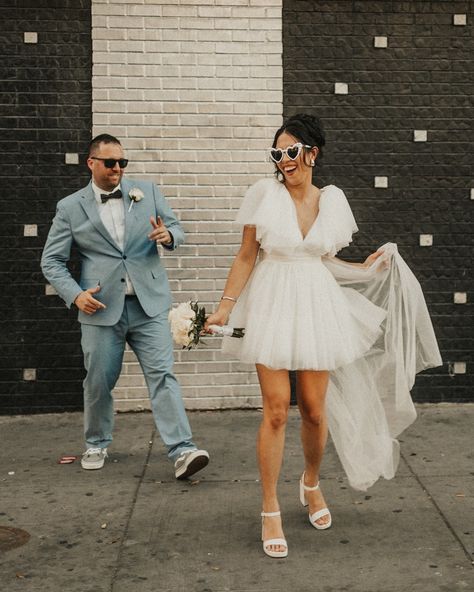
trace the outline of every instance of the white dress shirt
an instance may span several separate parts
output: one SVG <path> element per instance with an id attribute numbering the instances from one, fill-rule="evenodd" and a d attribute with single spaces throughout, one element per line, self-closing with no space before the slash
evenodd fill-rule
<path id="1" fill-rule="evenodd" d="M 101 220 L 109 233 L 118 246 L 123 251 L 124 247 L 125 227 L 125 215 L 123 199 L 109 199 L 103 204 L 101 200 L 101 194 L 109 194 L 114 192 L 121 188 L 120 184 L 111 191 L 107 191 L 101 190 L 92 180 L 92 187 L 96 200 Z M 131 295 L 136 294 L 128 274 L 125 274 L 126 286 L 126 294 Z"/>

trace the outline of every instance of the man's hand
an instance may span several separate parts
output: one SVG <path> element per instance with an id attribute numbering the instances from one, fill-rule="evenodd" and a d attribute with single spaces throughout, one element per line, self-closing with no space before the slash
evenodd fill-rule
<path id="1" fill-rule="evenodd" d="M 92 297 L 92 295 L 100 291 L 100 286 L 95 286 L 97 287 L 87 289 L 79 294 L 75 300 L 74 303 L 80 310 L 86 314 L 91 315 L 98 311 L 97 310 L 107 308 L 104 304 Z"/>
<path id="2" fill-rule="evenodd" d="M 150 217 L 150 221 L 153 228 L 152 232 L 148 236 L 149 239 L 155 241 L 160 244 L 167 246 L 171 245 L 173 240 L 169 232 L 166 227 L 163 223 L 162 219 L 158 216 L 155 221 L 154 217 Z"/>

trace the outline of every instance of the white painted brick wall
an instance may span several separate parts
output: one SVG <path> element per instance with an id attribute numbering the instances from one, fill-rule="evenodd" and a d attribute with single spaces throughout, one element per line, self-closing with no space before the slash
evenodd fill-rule
<path id="1" fill-rule="evenodd" d="M 282 121 L 281 0 L 92 0 L 93 53 L 93 134 L 108 132 L 120 138 L 131 161 L 127 173 L 130 177 L 148 178 L 159 185 L 183 224 L 187 237 L 187 244 L 172 254 L 164 254 L 175 302 L 196 299 L 210 311 L 221 296 L 228 269 L 240 240 L 238 229 L 232 223 L 246 188 L 259 178 L 272 172 L 264 151 Z M 205 345 L 194 351 L 175 350 L 176 372 L 182 386 L 186 407 L 191 408 L 251 407 L 260 405 L 260 394 L 255 374 L 236 361 L 227 359 L 220 353 L 220 339 L 208 338 Z M 115 390 L 116 409 L 149 408 L 147 391 L 140 368 L 132 352 L 126 351 L 120 380 Z"/>

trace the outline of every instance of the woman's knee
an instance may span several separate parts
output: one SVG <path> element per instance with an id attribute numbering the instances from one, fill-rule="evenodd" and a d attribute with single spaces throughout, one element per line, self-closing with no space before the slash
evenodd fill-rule
<path id="1" fill-rule="evenodd" d="M 325 423 L 325 414 L 323 409 L 317 408 L 310 409 L 302 408 L 301 410 L 301 414 L 303 422 L 312 426 L 313 427 L 319 427 Z"/>
<path id="2" fill-rule="evenodd" d="M 288 406 L 278 405 L 279 406 L 274 406 L 264 409 L 264 420 L 271 428 L 275 430 L 280 429 L 286 425 L 288 416 Z"/>

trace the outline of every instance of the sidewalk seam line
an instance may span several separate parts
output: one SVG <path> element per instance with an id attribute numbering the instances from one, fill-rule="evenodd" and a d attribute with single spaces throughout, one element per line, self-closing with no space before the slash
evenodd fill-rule
<path id="1" fill-rule="evenodd" d="M 139 491 L 144 480 L 150 458 L 156 432 L 156 428 L 153 428 L 150 438 L 147 452 L 140 476 L 138 480 L 128 514 L 126 518 L 125 526 L 123 532 L 120 542 L 116 560 L 116 564 L 112 576 L 110 586 L 110 592 L 113 592 L 120 568 L 120 562 L 122 555 L 124 544 L 128 534 L 130 524 L 137 500 Z"/>
<path id="2" fill-rule="evenodd" d="M 407 459 L 401 451 L 400 455 L 403 459 L 405 463 L 415 479 L 423 490 L 450 532 L 461 548 L 467 558 L 470 565 L 473 566 L 473 559 L 469 551 L 459 536 L 449 522 L 447 518 L 436 501 L 431 493 L 413 469 Z"/>

